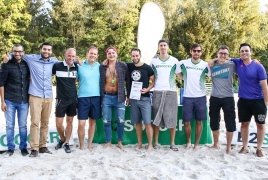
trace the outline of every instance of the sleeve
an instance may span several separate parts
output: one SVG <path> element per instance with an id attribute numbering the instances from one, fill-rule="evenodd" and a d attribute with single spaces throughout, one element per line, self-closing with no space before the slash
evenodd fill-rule
<path id="1" fill-rule="evenodd" d="M 255 64 L 258 65 L 258 72 L 257 70 L 259 80 L 263 80 L 267 79 L 267 75 L 265 69 L 262 64 Z"/>
<path id="2" fill-rule="evenodd" d="M 56 73 L 56 65 L 58 64 L 54 64 L 52 70 L 52 74 L 55 75 Z"/>
<path id="3" fill-rule="evenodd" d="M 126 73 L 125 77 L 126 85 L 127 92 L 127 96 L 129 99 L 130 91 L 130 77 L 128 67 L 126 63 L 125 65 Z"/>
<path id="4" fill-rule="evenodd" d="M 231 58 L 231 61 L 235 63 L 235 64 L 237 67 L 240 60 L 240 58 Z"/>
<path id="5" fill-rule="evenodd" d="M 0 87 L 5 86 L 8 75 L 8 68 L 7 68 L 5 63 L 2 63 L 0 70 Z"/>
<path id="6" fill-rule="evenodd" d="M 211 76 L 211 69 L 206 61 L 208 72 L 206 74 L 207 76 Z"/>
<path id="7" fill-rule="evenodd" d="M 150 77 L 155 74 L 154 73 L 154 72 L 151 66 L 148 65 L 147 68 L 148 66 L 148 73 Z"/>
<path id="8" fill-rule="evenodd" d="M 176 74 L 181 72 L 181 66 L 180 61 L 179 61 L 176 59 L 177 60 L 176 65 L 176 71 L 175 72 Z"/>

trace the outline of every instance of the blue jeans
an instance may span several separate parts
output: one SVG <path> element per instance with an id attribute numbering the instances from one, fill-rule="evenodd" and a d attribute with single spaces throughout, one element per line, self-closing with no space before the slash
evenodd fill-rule
<path id="1" fill-rule="evenodd" d="M 106 143 L 111 142 L 112 134 L 112 128 L 111 124 L 112 118 L 112 112 L 113 108 L 115 110 L 117 126 L 118 141 L 123 141 L 124 127 L 125 111 L 125 107 L 124 102 L 118 102 L 118 97 L 117 95 L 113 96 L 109 95 L 105 95 L 103 98 L 102 106 L 103 118 L 104 129 L 106 137 Z"/>
<path id="2" fill-rule="evenodd" d="M 22 149 L 26 149 L 27 147 L 27 120 L 29 104 L 28 103 L 24 103 L 18 104 L 20 103 L 14 103 L 10 101 L 6 100 L 5 101 L 7 107 L 7 111 L 4 113 L 6 120 L 6 130 L 7 142 L 8 150 L 14 150 L 15 148 L 14 137 L 15 117 L 16 111 L 17 109 L 17 114 L 19 129 L 20 143 L 19 148 Z"/>

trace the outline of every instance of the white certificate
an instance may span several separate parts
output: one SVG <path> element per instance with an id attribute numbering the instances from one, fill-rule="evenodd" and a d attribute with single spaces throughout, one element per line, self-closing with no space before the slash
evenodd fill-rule
<path id="1" fill-rule="evenodd" d="M 130 99 L 133 99 L 140 100 L 141 95 L 141 91 L 143 83 L 141 82 L 132 81 L 132 83 L 130 95 Z"/>

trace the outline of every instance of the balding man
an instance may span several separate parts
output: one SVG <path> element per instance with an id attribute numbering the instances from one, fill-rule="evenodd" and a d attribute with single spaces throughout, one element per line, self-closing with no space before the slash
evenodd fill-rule
<path id="1" fill-rule="evenodd" d="M 56 119 L 56 124 L 57 130 L 60 136 L 60 140 L 55 148 L 57 150 L 63 146 L 66 153 L 71 153 L 71 150 L 69 146 L 69 142 L 72 131 L 73 118 L 76 114 L 77 101 L 76 78 L 78 67 L 74 62 L 76 55 L 76 51 L 73 47 L 66 50 L 64 56 L 65 60 L 54 65 L 53 68 L 52 73 L 56 75 L 57 88 L 56 105 L 56 113 L 55 111 Z M 66 118 L 66 128 L 64 128 L 63 123 L 64 118 L 66 113 L 67 117 Z"/>

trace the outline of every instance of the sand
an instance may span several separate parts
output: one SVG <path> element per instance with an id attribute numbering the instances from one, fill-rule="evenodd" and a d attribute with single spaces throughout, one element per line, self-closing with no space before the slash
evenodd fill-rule
<path id="1" fill-rule="evenodd" d="M 218 150 L 210 149 L 208 145 L 201 145 L 197 151 L 193 151 L 192 148 L 188 150 L 184 149 L 184 146 L 178 146 L 179 151 L 175 152 L 170 150 L 168 146 L 161 146 L 161 148 L 148 153 L 145 148 L 137 150 L 134 145 L 127 145 L 123 151 L 118 148 L 114 145 L 110 148 L 104 149 L 102 144 L 94 144 L 92 153 L 88 149 L 82 150 L 78 149 L 77 128 L 77 120 L 76 116 L 74 120 L 73 135 L 75 144 L 71 147 L 72 153 L 67 154 L 63 149 L 55 150 L 53 146 L 48 148 L 54 154 L 41 154 L 36 158 L 24 157 L 20 155 L 20 150 L 16 150 L 12 157 L 6 158 L 0 153 L 0 180 L 9 179 L 112 179 L 164 179 L 183 179 L 188 180 L 196 179 L 200 180 L 221 179 L 268 179 L 268 160 L 267 147 L 263 151 L 265 156 L 261 158 L 255 156 L 255 147 L 250 147 L 250 154 L 242 155 L 237 152 L 242 148 L 238 145 L 234 145 L 232 151 L 232 155 L 226 154 L 225 147 L 225 129 L 224 122 L 221 120 L 221 131 L 220 140 L 221 148 Z M 0 114 L 0 131 L 5 131 L 5 119 L 2 111 Z M 55 119 L 52 111 L 50 119 L 50 127 L 55 128 Z M 30 121 L 28 117 L 28 126 L 30 125 Z M 238 129 L 241 125 L 237 123 Z M 254 123 L 250 123 L 253 128 Z"/>

